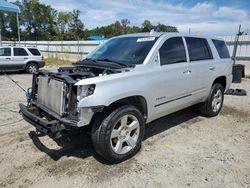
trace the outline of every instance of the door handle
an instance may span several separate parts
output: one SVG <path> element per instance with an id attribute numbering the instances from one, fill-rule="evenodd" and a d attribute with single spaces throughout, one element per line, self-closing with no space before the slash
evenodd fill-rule
<path id="1" fill-rule="evenodd" d="M 191 74 L 191 70 L 187 70 L 182 73 L 184 74 Z"/>
<path id="2" fill-rule="evenodd" d="M 26 60 L 29 58 L 24 58 Z"/>
<path id="3" fill-rule="evenodd" d="M 212 66 L 211 67 L 210 65 L 209 70 L 214 70 L 216 68 Z"/>
<path id="4" fill-rule="evenodd" d="M 11 60 L 11 58 L 4 58 L 7 60 Z"/>

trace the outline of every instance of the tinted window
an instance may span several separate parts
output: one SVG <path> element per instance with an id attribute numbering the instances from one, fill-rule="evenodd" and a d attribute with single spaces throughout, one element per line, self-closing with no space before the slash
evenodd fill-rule
<path id="1" fill-rule="evenodd" d="M 28 56 L 28 54 L 25 49 L 21 48 L 14 48 L 14 56 Z"/>
<path id="2" fill-rule="evenodd" d="M 229 55 L 228 49 L 224 41 L 218 40 L 212 40 L 217 50 L 220 57 L 221 58 L 230 58 L 230 53 Z"/>
<path id="3" fill-rule="evenodd" d="M 186 58 L 185 49 L 183 43 L 183 41 L 181 37 L 174 37 L 165 41 L 165 42 L 162 46 L 159 51 L 160 55 L 160 59 L 161 65 L 171 64 L 176 63 L 182 62 L 186 62 Z"/>
<path id="4" fill-rule="evenodd" d="M 210 48 L 206 39 L 190 37 L 185 37 L 189 53 L 190 61 L 202 60 L 211 59 L 213 58 L 212 55 Z"/>
<path id="5" fill-rule="evenodd" d="M 111 39 L 106 42 L 101 46 L 94 51 L 94 52 L 87 56 L 87 58 L 98 61 L 105 60 L 110 59 L 108 60 L 127 64 L 142 64 L 149 52 L 152 47 L 157 39 L 156 37 L 123 37 L 121 38 L 117 38 Z"/>
<path id="6" fill-rule="evenodd" d="M 11 48 L 0 48 L 0 56 L 11 56 Z"/>
<path id="7" fill-rule="evenodd" d="M 36 49 L 32 48 L 28 48 L 28 49 L 32 54 L 32 55 L 36 56 L 40 56 L 41 55 L 39 51 Z"/>

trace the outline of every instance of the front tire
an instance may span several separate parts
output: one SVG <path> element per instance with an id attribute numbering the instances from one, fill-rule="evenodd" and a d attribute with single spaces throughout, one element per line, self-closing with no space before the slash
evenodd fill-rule
<path id="1" fill-rule="evenodd" d="M 222 108 L 224 100 L 224 88 L 221 84 L 217 83 L 215 83 L 212 87 L 208 98 L 207 98 L 206 102 L 202 103 L 200 110 L 202 114 L 208 117 L 213 117 L 218 115 Z"/>
<path id="2" fill-rule="evenodd" d="M 97 118 L 94 124 L 92 131 L 92 139 L 93 145 L 97 153 L 110 162 L 115 163 L 123 161 L 131 157 L 137 153 L 140 148 L 143 139 L 145 127 L 145 122 L 143 117 L 140 111 L 135 107 L 131 105 L 125 105 L 114 110 L 106 115 L 107 116 Z"/>

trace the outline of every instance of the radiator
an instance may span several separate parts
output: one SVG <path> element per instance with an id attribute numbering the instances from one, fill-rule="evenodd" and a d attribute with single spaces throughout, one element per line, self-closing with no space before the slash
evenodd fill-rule
<path id="1" fill-rule="evenodd" d="M 64 97 L 64 93 L 66 85 L 63 82 L 43 76 L 39 76 L 38 80 L 38 84 L 37 101 L 38 103 L 55 112 L 59 114 L 61 116 L 64 111 L 64 101 L 65 101 Z"/>

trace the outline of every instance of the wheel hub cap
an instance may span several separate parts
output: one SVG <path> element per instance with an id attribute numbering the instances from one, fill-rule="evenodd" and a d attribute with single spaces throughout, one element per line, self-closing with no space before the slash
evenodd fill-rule
<path id="1" fill-rule="evenodd" d="M 130 115 L 125 115 L 120 118 L 116 123 L 111 133 L 110 140 L 111 147 L 114 152 L 118 154 L 124 154 L 128 152 L 132 149 L 137 145 L 137 141 L 139 137 L 140 129 L 139 122 L 137 118 L 133 115 L 132 115 L 128 114 Z"/>
<path id="2" fill-rule="evenodd" d="M 29 70 L 31 73 L 35 73 L 37 70 L 35 66 L 31 66 L 30 65 Z"/>
<path id="3" fill-rule="evenodd" d="M 221 90 L 217 90 L 214 94 L 212 102 L 212 108 L 213 112 L 215 112 L 219 111 L 220 107 L 221 108 L 223 98 L 222 100 L 222 92 Z"/>

